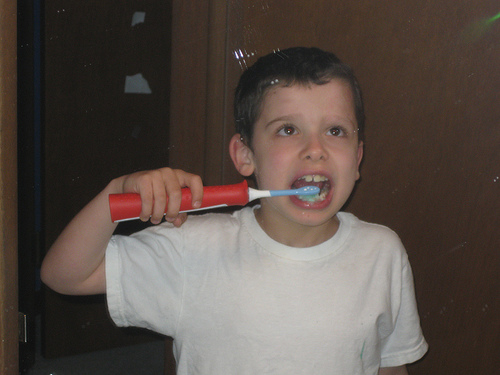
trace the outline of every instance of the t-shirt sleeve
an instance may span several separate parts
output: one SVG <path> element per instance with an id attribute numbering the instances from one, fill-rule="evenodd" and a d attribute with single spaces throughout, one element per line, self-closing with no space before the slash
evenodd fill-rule
<path id="1" fill-rule="evenodd" d="M 414 362 L 419 359 L 426 353 L 428 346 L 424 338 L 420 325 L 420 321 L 417 309 L 412 271 L 406 255 L 405 254 L 401 271 L 401 278 L 400 291 L 401 295 L 399 304 L 395 310 L 393 315 L 394 323 L 394 328 L 391 334 L 382 341 L 381 362 L 381 367 L 388 367 L 399 366 Z"/>
<path id="2" fill-rule="evenodd" d="M 106 284 L 108 309 L 111 317 L 115 324 L 123 327 L 132 326 L 145 328 L 170 336 L 174 335 L 177 325 L 182 306 L 183 281 L 182 242 L 182 231 L 163 226 L 141 232 L 131 236 L 112 236 L 106 251 Z M 168 232 L 168 237 L 163 232 Z"/>

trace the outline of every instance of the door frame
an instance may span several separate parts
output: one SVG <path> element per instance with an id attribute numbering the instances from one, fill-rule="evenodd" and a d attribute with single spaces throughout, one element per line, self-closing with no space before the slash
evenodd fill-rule
<path id="1" fill-rule="evenodd" d="M 19 370 L 18 341 L 18 288 L 17 263 L 17 0 L 0 0 L 0 61 L 0 203 L 0 347 L 0 371 L 6 375 L 18 374 Z"/>

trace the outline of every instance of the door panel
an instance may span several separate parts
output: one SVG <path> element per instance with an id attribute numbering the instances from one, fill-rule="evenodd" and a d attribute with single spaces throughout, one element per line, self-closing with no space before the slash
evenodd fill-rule
<path id="1" fill-rule="evenodd" d="M 19 371 L 18 344 L 18 307 L 17 278 L 18 274 L 17 257 L 17 177 L 17 125 L 16 121 L 17 101 L 17 70 L 16 66 L 17 54 L 17 29 L 16 5 L 15 1 L 0 0 L 0 11 L 1 15 L 0 28 L 0 92 L 0 249 L 0 371 L 6 375 L 16 375 Z"/>
<path id="2" fill-rule="evenodd" d="M 169 2 L 117 1 L 98 1 L 72 2 L 53 0 L 45 2 L 45 53 L 44 204 L 44 232 L 47 248 L 73 216 L 113 178 L 139 170 L 168 166 L 170 55 L 170 23 L 171 11 Z M 156 337 L 145 333 L 115 328 L 109 319 L 103 297 L 66 297 L 47 290 L 45 294 L 44 327 L 45 354 L 49 357 L 60 356 L 138 342 Z M 148 90 L 138 88 L 125 92 L 126 77 L 140 78 L 147 83 Z M 120 227 L 122 232 L 139 228 L 134 223 Z"/>

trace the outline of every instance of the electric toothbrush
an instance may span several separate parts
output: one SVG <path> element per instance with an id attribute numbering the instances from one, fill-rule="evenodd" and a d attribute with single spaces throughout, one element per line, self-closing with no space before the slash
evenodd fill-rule
<path id="1" fill-rule="evenodd" d="M 192 200 L 191 192 L 189 188 L 185 188 L 181 189 L 182 195 L 180 212 L 188 212 L 230 206 L 243 206 L 256 199 L 279 196 L 302 195 L 314 195 L 319 193 L 320 189 L 315 186 L 306 186 L 298 189 L 282 190 L 259 190 L 248 187 L 246 180 L 239 183 L 230 185 L 208 186 L 204 187 L 204 193 L 201 207 L 194 209 L 191 204 Z M 135 193 L 127 193 L 125 194 L 109 194 L 109 201 L 112 222 L 118 222 L 138 219 L 141 211 L 141 199 L 139 194 Z"/>

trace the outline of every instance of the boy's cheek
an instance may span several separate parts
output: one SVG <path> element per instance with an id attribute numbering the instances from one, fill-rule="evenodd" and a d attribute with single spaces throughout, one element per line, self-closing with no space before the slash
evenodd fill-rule
<path id="1" fill-rule="evenodd" d="M 285 168 L 289 167 L 291 162 L 287 160 L 286 156 L 282 153 L 278 152 L 272 152 L 260 158 L 258 163 L 256 163 L 256 174 L 278 175 L 285 170 Z"/>

